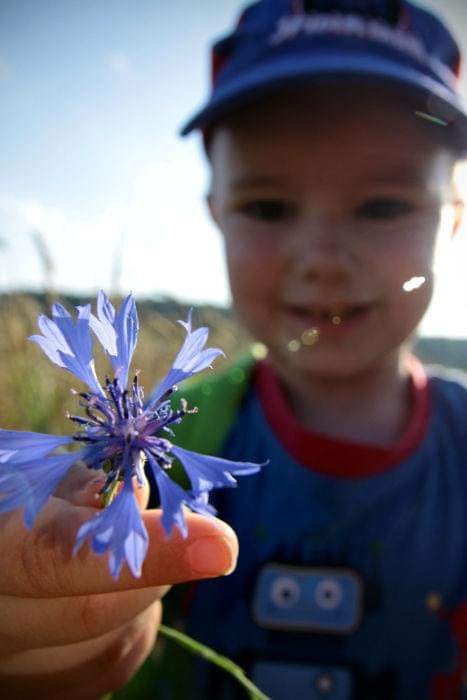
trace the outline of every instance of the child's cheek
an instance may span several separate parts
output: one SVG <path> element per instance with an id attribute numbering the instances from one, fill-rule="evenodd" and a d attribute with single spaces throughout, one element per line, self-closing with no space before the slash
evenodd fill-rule
<path id="1" fill-rule="evenodd" d="M 377 244 L 373 243 L 373 254 L 374 258 L 382 268 L 386 268 L 390 275 L 398 278 L 402 285 L 407 280 L 415 276 L 429 276 L 433 270 L 436 247 L 441 228 L 441 211 L 422 213 L 410 217 L 403 227 L 390 227 L 377 237 Z"/>
<path id="2" fill-rule="evenodd" d="M 241 275 L 247 275 L 266 279 L 279 273 L 286 255 L 286 245 L 285 238 L 261 227 L 250 226 L 226 234 L 225 239 L 227 262 L 230 274 Z"/>

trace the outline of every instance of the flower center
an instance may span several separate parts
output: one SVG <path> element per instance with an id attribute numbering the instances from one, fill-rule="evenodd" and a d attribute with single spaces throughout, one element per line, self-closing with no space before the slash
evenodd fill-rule
<path id="1" fill-rule="evenodd" d="M 118 484 L 128 472 L 137 477 L 139 484 L 144 480 L 142 453 L 150 454 L 162 470 L 170 469 L 173 458 L 170 453 L 172 446 L 170 441 L 159 434 L 163 431 L 173 436 L 169 424 L 180 421 L 188 411 L 186 403 L 182 398 L 180 410 L 173 411 L 168 398 L 175 388 L 171 388 L 151 409 L 144 408 L 143 391 L 136 376 L 130 389 L 122 389 L 116 376 L 113 381 L 106 380 L 104 396 L 89 392 L 80 393 L 80 406 L 84 409 L 86 416 L 68 415 L 70 419 L 79 425 L 80 429 L 74 434 L 74 439 L 87 445 L 82 459 L 91 468 L 104 470 L 108 476 L 102 491 L 103 497 L 107 499 L 107 494 L 113 494 Z"/>

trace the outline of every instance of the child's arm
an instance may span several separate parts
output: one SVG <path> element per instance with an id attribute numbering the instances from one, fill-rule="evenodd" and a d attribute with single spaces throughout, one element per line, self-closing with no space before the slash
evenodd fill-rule
<path id="1" fill-rule="evenodd" d="M 176 532 L 168 539 L 159 524 L 159 511 L 146 511 L 144 518 L 150 538 L 150 547 L 140 579 L 135 579 L 128 570 L 123 571 L 118 581 L 111 580 L 106 556 L 97 556 L 85 548 L 75 556 L 71 555 L 77 527 L 92 514 L 88 506 L 82 506 L 84 489 L 71 481 L 58 497 L 51 498 L 31 532 L 24 527 L 21 512 L 0 516 L 0 694 L 12 700 L 92 700 L 120 687 L 134 674 L 152 648 L 161 612 L 160 599 L 170 584 L 197 578 L 207 578 L 225 573 L 235 565 L 237 543 L 233 531 L 222 522 L 187 513 L 189 532 L 186 541 Z"/>

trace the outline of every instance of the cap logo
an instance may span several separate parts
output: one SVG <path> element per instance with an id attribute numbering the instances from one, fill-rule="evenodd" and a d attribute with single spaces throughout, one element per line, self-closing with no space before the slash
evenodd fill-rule
<path id="1" fill-rule="evenodd" d="M 428 56 L 423 44 L 416 36 L 400 23 L 396 26 L 387 22 L 386 18 L 369 14 L 368 8 L 383 5 L 389 7 L 388 3 L 366 0 L 309 0 L 294 0 L 292 13 L 282 16 L 278 21 L 274 32 L 269 38 L 269 45 L 276 46 L 299 36 L 314 36 L 322 34 L 341 36 L 347 36 L 377 42 L 391 47 L 425 64 L 428 62 Z M 326 6 L 325 13 L 318 9 L 310 10 L 310 2 L 314 8 L 316 4 Z M 351 6 L 361 8 L 356 12 L 344 12 L 343 8 Z M 304 9 L 297 13 L 298 4 Z M 341 7 L 340 11 L 334 11 L 337 6 Z M 362 12 L 365 6 L 368 12 Z M 307 3 L 308 10 L 306 10 L 304 3 Z"/>

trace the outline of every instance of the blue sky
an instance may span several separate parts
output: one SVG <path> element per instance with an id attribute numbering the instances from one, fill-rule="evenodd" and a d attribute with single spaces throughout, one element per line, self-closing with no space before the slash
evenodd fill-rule
<path id="1" fill-rule="evenodd" d="M 220 238 L 209 221 L 204 204 L 208 176 L 198 138 L 179 139 L 177 130 L 198 106 L 208 91 L 208 45 L 211 40 L 227 30 L 243 5 L 241 0 L 40 0 L 0 0 L 0 289 L 41 288 L 48 282 L 57 289 L 89 294 L 101 288 L 150 296 L 169 294 L 186 300 L 228 303 L 229 299 Z M 467 336 L 465 264 L 467 249 L 466 234 L 454 245 L 440 274 L 439 292 L 425 326 L 426 332 Z M 467 48 L 467 0 L 425 0 L 422 4 L 440 9 L 463 47 Z M 38 240 L 43 242 L 51 263 L 47 268 Z"/>

